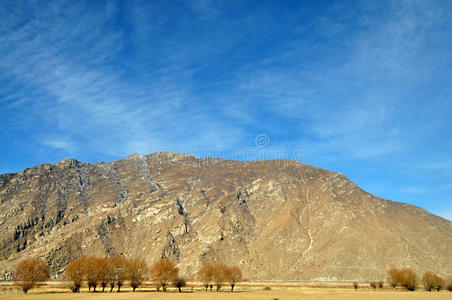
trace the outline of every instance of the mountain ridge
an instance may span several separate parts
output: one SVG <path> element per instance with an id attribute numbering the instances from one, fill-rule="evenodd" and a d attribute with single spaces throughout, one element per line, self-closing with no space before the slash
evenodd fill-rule
<path id="1" fill-rule="evenodd" d="M 69 158 L 53 164 L 42 164 L 19 172 L 0 174 L 0 211 L 4 212 L 0 222 L 0 274 L 8 275 L 22 255 L 39 255 L 48 260 L 54 274 L 61 274 L 69 260 L 85 254 L 109 255 L 122 254 L 147 257 L 149 263 L 159 257 L 169 257 L 178 262 L 188 276 L 205 262 L 226 260 L 241 266 L 249 279 L 373 279 L 381 276 L 388 267 L 411 267 L 420 272 L 432 270 L 444 276 L 452 276 L 452 263 L 446 258 L 452 256 L 452 222 L 429 213 L 422 208 L 373 196 L 360 188 L 342 174 L 289 160 L 249 161 L 237 161 L 214 158 L 200 158 L 184 153 L 158 152 L 147 155 L 133 154 L 125 158 L 110 162 L 85 163 Z"/>

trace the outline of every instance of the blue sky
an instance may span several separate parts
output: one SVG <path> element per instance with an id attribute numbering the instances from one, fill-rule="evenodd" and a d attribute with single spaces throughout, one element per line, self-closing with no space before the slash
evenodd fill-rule
<path id="1" fill-rule="evenodd" d="M 0 173 L 15 172 L 45 162 L 54 162 L 70 157 L 89 162 L 115 160 L 137 152 L 143 154 L 158 151 L 186 152 L 202 156 L 215 155 L 235 159 L 273 158 L 277 152 L 309 164 L 343 173 L 365 190 L 383 198 L 412 203 L 452 221 L 452 1 L 212 1 L 2 1 L 0 8 Z M 269 138 L 263 147 L 256 146 L 255 139 L 260 134 Z"/>

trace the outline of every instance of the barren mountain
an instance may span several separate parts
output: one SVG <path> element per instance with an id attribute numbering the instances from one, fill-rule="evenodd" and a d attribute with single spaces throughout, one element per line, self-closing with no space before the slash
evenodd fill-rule
<path id="1" fill-rule="evenodd" d="M 246 279 L 336 279 L 340 280 L 377 279 L 390 267 L 410 267 L 419 272 L 431 270 L 445 276 L 452 276 L 452 222 L 428 213 L 422 208 L 378 198 L 362 190 L 341 174 L 286 160 L 245 162 L 198 158 L 184 154 L 157 153 L 145 156 L 135 154 L 119 161 L 91 164 L 68 159 L 55 164 L 45 164 L 27 169 L 19 173 L 0 175 L 0 275 L 7 277 L 20 259 L 30 256 L 42 257 L 48 261 L 55 275 L 61 274 L 69 261 L 85 254 L 142 256 L 150 263 L 161 257 L 171 257 L 187 275 L 193 274 L 203 263 L 214 261 L 240 264 Z"/>

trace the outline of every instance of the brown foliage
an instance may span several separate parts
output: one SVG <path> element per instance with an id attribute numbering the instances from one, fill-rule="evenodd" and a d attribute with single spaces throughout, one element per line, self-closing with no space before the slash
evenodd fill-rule
<path id="1" fill-rule="evenodd" d="M 147 279 L 147 276 L 149 272 L 147 265 L 144 259 L 134 258 L 132 258 L 128 260 L 127 267 L 127 277 L 130 281 L 130 284 L 134 292 L 139 285 L 141 285 L 143 281 Z"/>
<path id="2" fill-rule="evenodd" d="M 422 279 L 423 285 L 425 290 L 430 291 L 434 290 L 435 288 L 438 292 L 439 291 L 445 286 L 445 280 L 434 273 L 432 272 L 426 272 L 425 274 L 424 272 Z"/>
<path id="3" fill-rule="evenodd" d="M 18 280 L 20 280 L 20 284 L 24 293 L 26 293 L 34 286 L 36 282 L 43 281 L 49 278 L 50 271 L 46 263 L 43 259 L 35 258 L 30 258 L 22 261 L 18 264 L 15 270 L 15 274 Z"/>
<path id="4" fill-rule="evenodd" d="M 67 267 L 66 268 L 65 274 L 71 281 L 72 279 L 73 284 L 71 287 L 72 292 L 76 293 L 80 292 L 80 288 L 84 277 L 86 273 L 86 270 L 85 257 L 81 257 L 69 263 Z"/>
<path id="5" fill-rule="evenodd" d="M 162 259 L 152 265 L 150 272 L 151 278 L 155 282 L 157 290 L 159 290 L 161 286 L 166 293 L 166 289 L 169 283 L 175 280 L 178 276 L 179 270 L 171 260 L 167 259 Z"/>

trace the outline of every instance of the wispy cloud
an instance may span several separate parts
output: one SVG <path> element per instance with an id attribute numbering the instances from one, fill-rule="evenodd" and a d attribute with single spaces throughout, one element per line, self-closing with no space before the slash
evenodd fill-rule
<path id="1" fill-rule="evenodd" d="M 110 160 L 136 152 L 168 150 L 201 154 L 218 151 L 229 157 L 238 149 L 253 149 L 255 136 L 264 132 L 272 142 L 262 151 L 268 154 L 283 150 L 289 153 L 304 152 L 303 160 L 319 166 L 361 175 L 357 183 L 373 187 L 387 197 L 419 200 L 423 193 L 411 187 L 421 186 L 432 194 L 434 183 L 443 185 L 450 177 L 451 122 L 450 81 L 452 77 L 451 26 L 452 7 L 441 1 L 368 1 L 327 5 L 319 1 L 313 6 L 300 3 L 217 1 L 202 0 L 174 5 L 158 2 L 130 2 L 54 1 L 21 3 L 12 1 L 0 7 L 0 116 L 2 120 L 0 142 L 19 148 L 22 141 L 23 156 L 38 155 L 37 161 L 59 159 L 69 155 L 88 160 Z M 431 184 L 419 185 L 419 174 L 426 174 L 423 179 Z M 450 190 L 442 189 L 443 202 Z M 391 185 L 385 180 L 397 181 L 399 185 Z M 366 180 L 362 174 L 371 173 Z"/>

